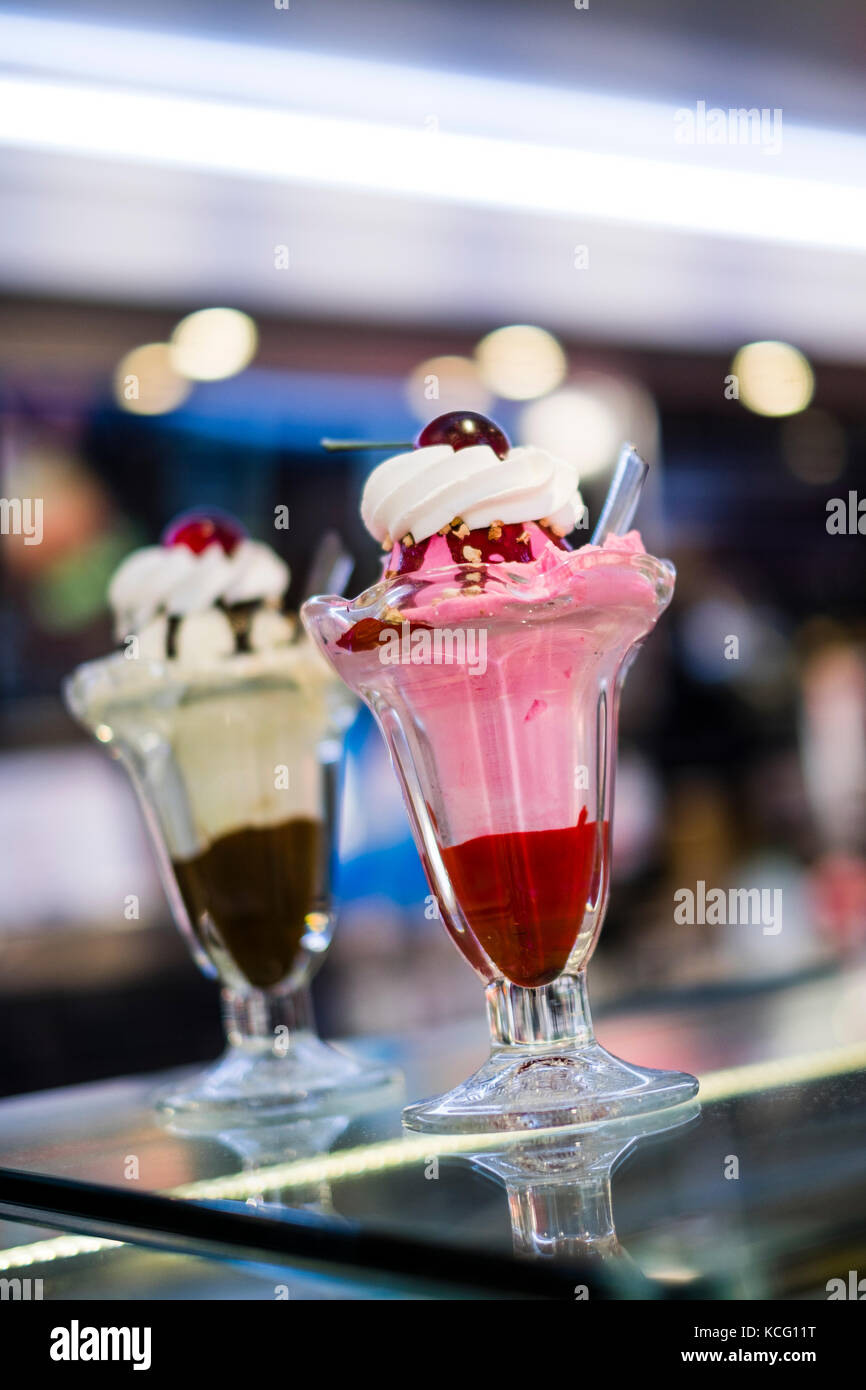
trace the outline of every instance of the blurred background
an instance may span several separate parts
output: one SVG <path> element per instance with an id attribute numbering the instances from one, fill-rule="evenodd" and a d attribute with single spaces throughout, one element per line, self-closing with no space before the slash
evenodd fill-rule
<path id="1" fill-rule="evenodd" d="M 4 499 L 43 498 L 43 540 L 0 534 L 0 846 L 0 1094 L 213 1057 L 222 1039 L 214 987 L 199 976 L 174 929 L 126 777 L 69 719 L 59 694 L 63 675 L 113 644 L 104 596 L 110 573 L 129 548 L 154 541 L 175 512 L 194 505 L 224 506 L 286 555 L 297 601 L 320 533 L 334 527 L 356 559 L 353 591 L 375 578 L 380 557 L 356 516 L 369 455 L 325 456 L 319 436 L 410 439 L 426 419 L 456 406 L 491 412 L 517 442 L 533 441 L 576 460 L 593 523 L 621 440 L 632 437 L 653 468 L 639 520 L 648 549 L 672 557 L 680 573 L 675 601 L 629 679 L 623 713 L 611 907 L 591 976 L 599 1011 L 646 1037 L 640 1060 L 698 1068 L 866 1038 L 866 388 L 866 13 L 856 0 L 638 4 L 511 3 L 183 0 L 139 6 L 108 0 L 0 9 L 0 467 Z M 363 715 L 349 735 L 336 944 L 316 984 L 320 1022 L 328 1034 L 391 1033 L 481 1014 L 481 987 L 424 907 L 427 891 L 383 746 Z M 699 883 L 783 892 L 783 930 L 677 922 L 674 894 Z M 695 1024 L 687 1047 L 658 1021 L 749 994 L 761 1026 L 720 1051 Z M 276 506 L 290 507 L 290 529 L 272 533 Z M 130 893 L 142 904 L 137 921 L 123 915 Z"/>

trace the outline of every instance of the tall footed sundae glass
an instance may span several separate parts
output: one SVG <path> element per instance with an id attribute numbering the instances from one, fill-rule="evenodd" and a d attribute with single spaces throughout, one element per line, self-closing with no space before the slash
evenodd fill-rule
<path id="1" fill-rule="evenodd" d="M 231 517 L 199 512 L 177 520 L 161 544 L 133 552 L 117 570 L 109 589 L 120 647 L 115 653 L 77 668 L 64 688 L 71 711 L 118 758 L 132 779 L 152 836 L 172 913 L 203 972 L 220 980 L 227 1049 L 220 1060 L 200 1076 L 167 1090 L 157 1102 L 167 1117 L 215 1128 L 346 1109 L 351 1097 L 388 1083 L 389 1076 L 323 1043 L 316 1034 L 308 986 L 331 940 L 333 922 L 329 894 L 336 775 L 344 729 L 354 715 L 354 703 L 282 605 L 289 578 L 287 567 L 270 547 L 250 540 Z"/>
<path id="2" fill-rule="evenodd" d="M 407 1107 L 404 1124 L 425 1131 L 532 1130 L 630 1115 L 686 1101 L 698 1090 L 693 1076 L 638 1067 L 612 1056 L 594 1039 L 585 975 L 607 905 L 619 693 L 631 657 L 670 601 L 674 585 L 673 566 L 646 553 L 636 530 L 573 550 L 565 537 L 586 518 L 574 468 L 538 448 L 512 448 L 493 421 L 467 413 L 440 417 L 420 433 L 416 449 L 389 459 L 370 474 L 362 503 L 362 518 L 388 553 L 383 579 L 353 601 L 335 597 L 312 598 L 301 611 L 304 623 L 343 680 L 369 705 L 386 740 L 402 788 L 416 843 L 447 932 L 485 984 L 492 1045 L 489 1059 L 472 1077 L 445 1095 Z"/>

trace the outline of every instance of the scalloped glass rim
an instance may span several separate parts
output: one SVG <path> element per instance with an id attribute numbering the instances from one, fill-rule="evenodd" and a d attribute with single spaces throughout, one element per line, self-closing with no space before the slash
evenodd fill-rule
<path id="1" fill-rule="evenodd" d="M 478 612 L 478 606 L 484 602 L 485 594 L 472 595 L 478 602 L 468 603 L 464 621 L 475 625 L 517 617 L 523 619 L 542 616 L 546 609 L 561 613 L 564 607 L 581 608 L 583 600 L 566 589 L 559 593 L 530 593 L 548 580 L 563 580 L 563 570 L 569 571 L 569 577 L 606 567 L 627 568 L 643 575 L 653 587 L 659 615 L 673 597 L 676 575 L 674 562 L 648 554 L 593 548 L 593 554 L 587 554 L 588 546 L 572 552 L 562 552 L 563 562 L 540 570 L 538 560 L 525 564 L 504 562 L 484 565 L 459 563 L 419 572 L 391 576 L 370 586 L 353 600 L 340 595 L 313 596 L 302 606 L 301 617 L 306 627 L 327 613 L 346 630 L 364 618 L 379 618 L 385 608 L 407 607 L 407 602 L 417 595 L 424 595 L 425 602 L 416 604 L 419 614 L 424 609 L 424 621 L 435 623 L 435 616 L 426 612 L 430 601 L 445 588 L 453 589 L 463 573 L 476 573 L 482 568 L 486 570 L 487 594 L 494 593 L 498 605 L 495 614 Z M 448 619 L 449 626 L 460 620 L 450 611 Z"/>

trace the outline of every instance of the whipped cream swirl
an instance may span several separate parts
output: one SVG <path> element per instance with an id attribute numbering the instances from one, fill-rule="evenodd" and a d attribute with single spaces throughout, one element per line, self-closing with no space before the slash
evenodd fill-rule
<path id="1" fill-rule="evenodd" d="M 512 447 L 503 460 L 486 444 L 455 450 L 448 444 L 430 446 L 393 456 L 378 466 L 367 479 L 361 502 L 361 514 L 366 527 L 379 542 L 401 540 L 408 532 L 417 543 L 430 537 L 459 516 L 471 530 L 497 523 L 507 524 L 540 521 L 562 537 L 570 533 L 580 521 L 584 510 L 575 466 L 535 446 Z"/>
<path id="2" fill-rule="evenodd" d="M 143 547 L 129 555 L 120 565 L 109 584 L 108 598 L 114 613 L 115 635 L 120 641 L 132 635 L 139 637 L 142 655 L 149 658 L 173 657 L 192 662 L 231 655 L 238 649 L 237 632 L 226 611 L 240 605 L 255 605 L 260 609 L 251 615 L 244 641 L 250 650 L 258 650 L 291 640 L 295 624 L 276 610 L 289 584 L 290 572 L 286 565 L 267 544 L 243 538 L 229 556 L 217 540 L 197 554 L 184 545 Z"/>

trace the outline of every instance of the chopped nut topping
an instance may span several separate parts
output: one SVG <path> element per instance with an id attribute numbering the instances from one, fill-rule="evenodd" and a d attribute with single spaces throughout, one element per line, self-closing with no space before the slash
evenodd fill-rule
<path id="1" fill-rule="evenodd" d="M 455 533 L 460 539 L 464 538 L 470 534 L 470 528 L 465 524 L 467 523 L 461 521 L 455 529 Z"/>
<path id="2" fill-rule="evenodd" d="M 403 615 L 400 610 L 393 606 L 386 606 L 382 613 L 382 621 L 386 623 L 391 623 L 402 624 L 403 620 Z"/>
<path id="3" fill-rule="evenodd" d="M 481 585 L 470 585 L 465 588 L 463 592 L 467 595 L 480 595 L 483 591 Z"/>
<path id="4" fill-rule="evenodd" d="M 483 574 L 472 571 L 465 574 L 465 579 L 468 581 L 472 581 L 476 582 L 481 580 L 483 578 Z"/>
<path id="5" fill-rule="evenodd" d="M 463 546 L 463 556 L 466 561 L 471 564 L 480 564 L 482 559 L 482 554 L 480 550 L 471 546 Z"/>
<path id="6" fill-rule="evenodd" d="M 450 524 L 450 528 L 456 530 L 464 524 L 461 517 L 457 516 L 458 517 L 453 518 Z"/>
<path id="7" fill-rule="evenodd" d="M 444 537 L 450 533 L 451 529 L 451 523 L 448 523 L 442 528 L 437 532 L 437 534 Z"/>
<path id="8" fill-rule="evenodd" d="M 411 532 L 406 534 L 402 537 L 401 544 L 408 547 L 414 546 L 415 542 Z"/>
<path id="9" fill-rule="evenodd" d="M 516 538 L 519 543 L 528 543 L 530 539 L 529 533 L 525 530 Z"/>
<path id="10" fill-rule="evenodd" d="M 488 533 L 488 539 L 495 541 L 501 539 L 502 533 L 502 523 L 498 522 L 493 522 L 489 528 Z"/>
<path id="11" fill-rule="evenodd" d="M 385 551 L 390 551 L 393 547 L 393 542 L 390 536 L 387 532 L 382 542 L 382 549 Z"/>

